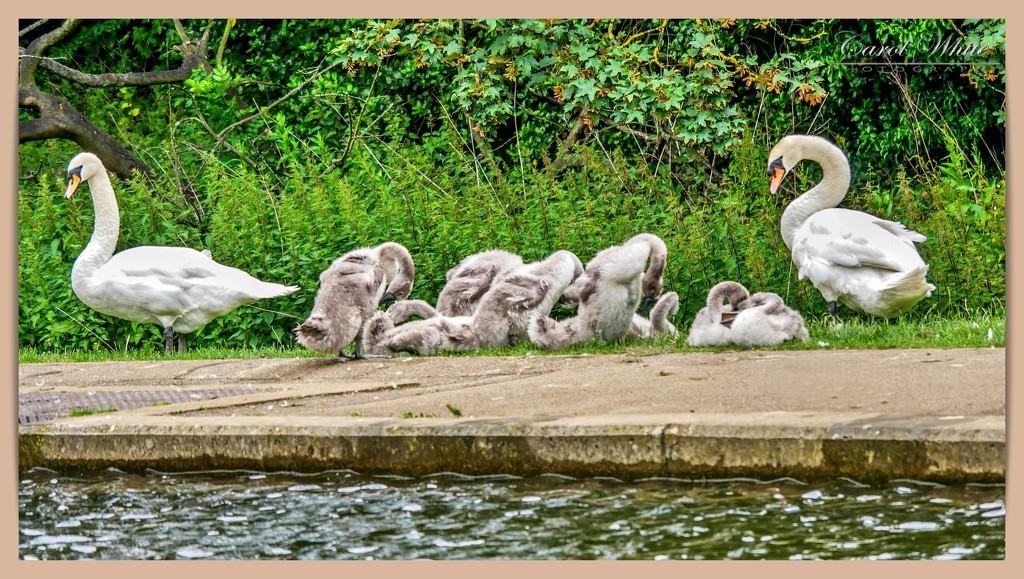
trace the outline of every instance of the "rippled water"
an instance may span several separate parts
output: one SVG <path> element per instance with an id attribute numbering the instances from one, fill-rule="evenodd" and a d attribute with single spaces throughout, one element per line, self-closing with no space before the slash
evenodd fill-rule
<path id="1" fill-rule="evenodd" d="M 19 552 L 22 559 L 794 559 L 1002 559 L 1005 555 L 1005 488 L 1000 485 L 935 486 L 906 480 L 871 487 L 844 480 L 809 485 L 790 480 L 763 482 L 743 480 L 700 483 L 661 479 L 627 483 L 609 479 L 476 477 L 442 474 L 419 478 L 371 477 L 345 471 L 308 475 L 289 473 L 217 472 L 133 475 L 115 471 L 78 476 L 32 468 L 19 474 Z"/>

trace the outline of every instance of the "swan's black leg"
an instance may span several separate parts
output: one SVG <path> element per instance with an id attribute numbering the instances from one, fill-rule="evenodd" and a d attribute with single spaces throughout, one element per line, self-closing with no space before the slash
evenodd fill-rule
<path id="1" fill-rule="evenodd" d="M 186 342 L 184 334 L 178 333 L 178 342 L 177 346 L 179 352 L 184 352 L 186 349 Z"/>
<path id="2" fill-rule="evenodd" d="M 836 307 L 836 303 L 835 301 L 831 301 L 829 302 L 828 303 L 828 309 L 829 313 L 834 321 L 837 317 Z"/>
<path id="3" fill-rule="evenodd" d="M 352 355 L 345 354 L 344 351 L 339 352 L 339 362 L 347 362 L 351 360 L 355 360 L 373 358 L 387 358 L 390 356 L 375 354 L 364 354 L 362 351 L 362 342 L 363 330 L 361 327 L 355 339 L 354 351 Z"/>
<path id="4" fill-rule="evenodd" d="M 165 354 L 171 354 L 173 351 L 173 329 L 170 327 L 164 327 L 163 332 L 165 339 Z"/>
<path id="5" fill-rule="evenodd" d="M 377 354 L 366 354 L 362 352 L 363 332 L 363 328 L 361 328 L 357 336 L 354 353 L 354 358 L 357 359 L 382 358 L 387 358 L 391 356 Z"/>

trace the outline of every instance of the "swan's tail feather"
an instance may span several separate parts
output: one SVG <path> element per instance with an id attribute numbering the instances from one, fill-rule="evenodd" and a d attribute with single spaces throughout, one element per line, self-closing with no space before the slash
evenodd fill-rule
<path id="1" fill-rule="evenodd" d="M 247 288 L 249 296 L 253 299 L 268 299 L 288 295 L 300 289 L 298 286 L 287 286 L 270 282 L 263 282 L 257 280 L 258 284 L 251 284 L 251 287 Z"/>
<path id="2" fill-rule="evenodd" d="M 926 275 L 929 268 L 928 264 L 909 271 L 903 276 L 888 286 L 885 291 L 885 301 L 889 303 L 894 315 L 899 315 L 907 311 L 918 302 L 931 294 L 937 287 L 926 281 Z"/>
<path id="3" fill-rule="evenodd" d="M 929 266 L 925 265 L 909 271 L 909 272 L 890 286 L 890 290 L 898 294 L 909 294 L 913 295 L 924 294 L 920 297 L 928 297 L 937 287 L 927 281 L 926 278 Z"/>

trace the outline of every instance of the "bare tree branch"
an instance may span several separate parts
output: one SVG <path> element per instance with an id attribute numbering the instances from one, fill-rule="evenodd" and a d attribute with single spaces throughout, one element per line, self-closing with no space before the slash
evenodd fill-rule
<path id="1" fill-rule="evenodd" d="M 80 25 L 81 20 L 68 19 L 58 28 L 33 40 L 24 51 L 19 51 L 19 85 L 36 87 L 35 74 L 42 61 L 41 57 L 46 50 L 64 38 Z"/>
<path id="2" fill-rule="evenodd" d="M 107 168 L 122 178 L 129 178 L 136 172 L 152 177 L 149 167 L 108 134 L 89 121 L 65 99 L 41 90 L 38 86 L 36 75 L 40 68 L 83 87 L 145 86 L 178 82 L 188 79 L 196 68 L 211 69 L 207 56 L 207 48 L 213 23 L 208 26 L 197 43 L 190 40 L 179 20 L 173 20 L 183 43 L 174 48 L 182 53 L 182 63 L 173 70 L 130 73 L 87 74 L 45 57 L 47 50 L 72 34 L 81 24 L 82 20 L 70 19 L 63 22 L 58 28 L 35 39 L 24 49 L 19 47 L 19 107 L 34 108 L 40 115 L 36 118 L 19 122 L 19 142 L 61 138 L 71 140 L 100 157 Z"/>
<path id="3" fill-rule="evenodd" d="M 41 115 L 37 118 L 19 122 L 19 143 L 57 138 L 72 140 L 84 149 L 95 153 L 102 159 L 106 167 L 122 178 L 130 178 L 136 170 L 147 176 L 152 176 L 147 166 L 108 134 L 91 123 L 64 99 L 44 92 L 35 87 L 23 86 L 19 88 L 19 106 L 29 106 L 37 109 Z"/>
<path id="4" fill-rule="evenodd" d="M 40 19 L 20 30 L 19 31 L 19 38 L 23 37 L 24 35 L 41 26 L 45 24 L 50 21 L 47 19 Z"/>

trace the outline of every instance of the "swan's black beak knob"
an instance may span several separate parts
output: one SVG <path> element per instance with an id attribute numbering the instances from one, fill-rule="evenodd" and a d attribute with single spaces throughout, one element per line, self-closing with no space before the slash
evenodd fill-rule
<path id="1" fill-rule="evenodd" d="M 65 195 L 64 195 L 66 199 L 70 199 L 73 195 L 82 181 L 81 175 L 82 169 L 82 165 L 75 168 L 76 169 L 69 170 L 67 175 L 69 183 Z"/>

